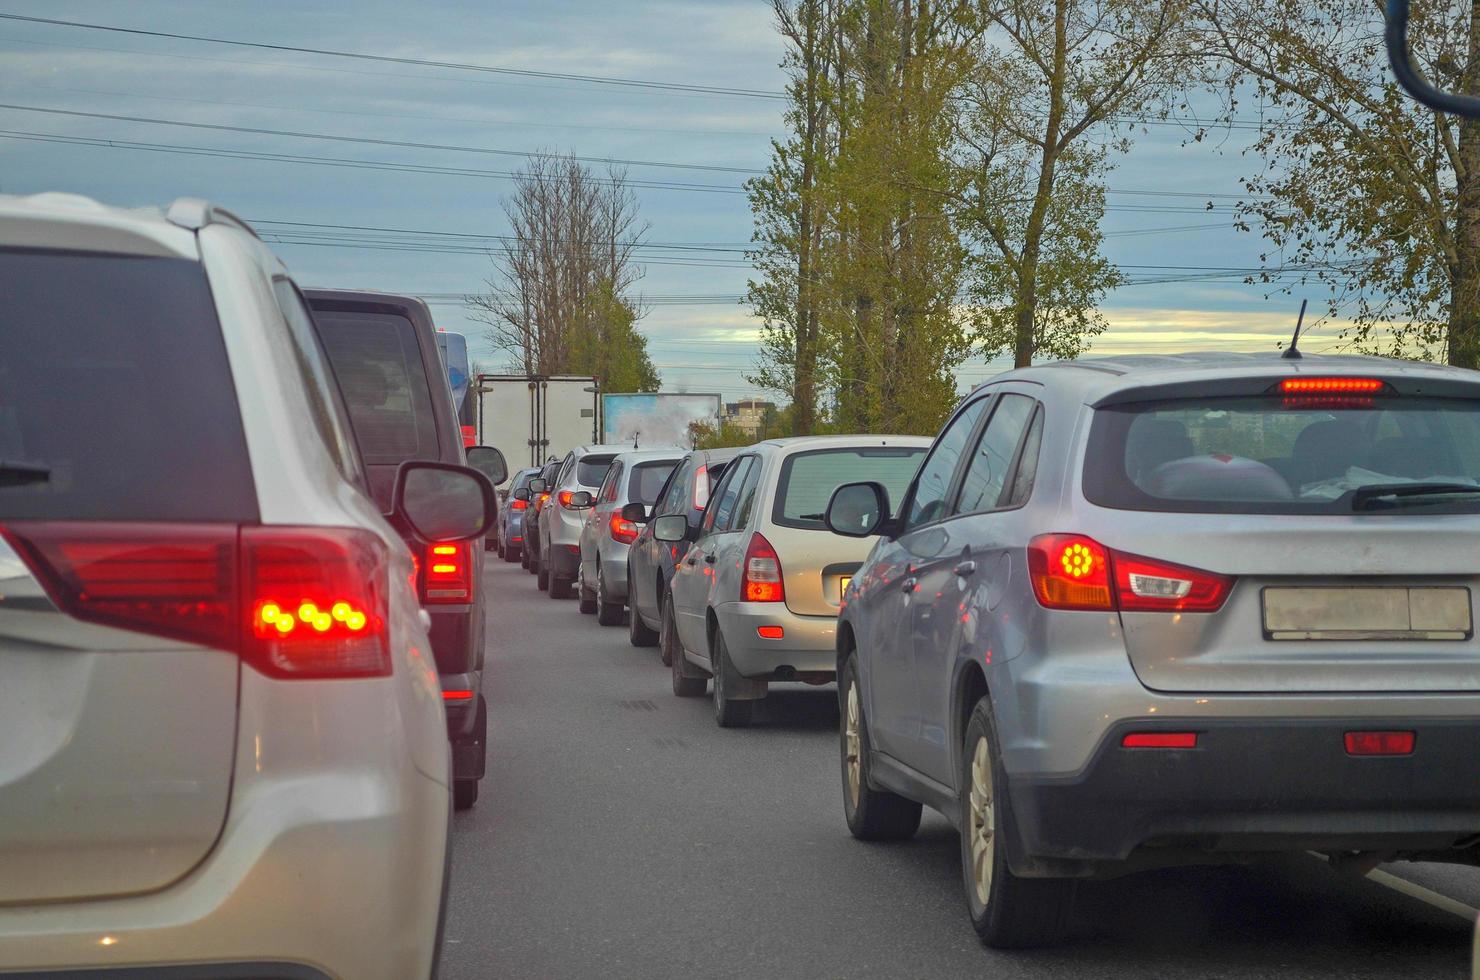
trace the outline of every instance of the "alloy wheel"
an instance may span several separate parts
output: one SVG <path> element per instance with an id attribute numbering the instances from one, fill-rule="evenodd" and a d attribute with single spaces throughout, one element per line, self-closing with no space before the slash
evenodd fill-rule
<path id="1" fill-rule="evenodd" d="M 968 804 L 968 832 L 970 842 L 971 870 L 976 897 L 984 908 L 988 903 L 994 872 L 995 809 L 992 764 L 987 739 L 983 737 L 978 739 L 974 747 L 970 768 L 971 783 Z"/>

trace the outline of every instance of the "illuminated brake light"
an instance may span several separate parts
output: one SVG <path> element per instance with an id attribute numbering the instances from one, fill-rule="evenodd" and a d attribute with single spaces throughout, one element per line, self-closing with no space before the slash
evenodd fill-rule
<path id="1" fill-rule="evenodd" d="M 523 499 L 515 499 L 511 501 L 511 509 L 516 511 L 525 510 L 528 506 L 528 501 Z"/>
<path id="2" fill-rule="evenodd" d="M 619 543 L 630 544 L 636 540 L 639 535 L 639 529 L 634 522 L 622 518 L 620 514 L 613 514 L 609 523 L 609 531 L 612 538 Z"/>
<path id="3" fill-rule="evenodd" d="M 1196 732 L 1137 732 L 1124 735 L 1121 742 L 1122 748 L 1187 749 L 1196 749 L 1198 737 Z"/>
<path id="4" fill-rule="evenodd" d="M 1372 378 L 1338 377 L 1298 377 L 1285 379 L 1280 382 L 1280 391 L 1284 394 L 1349 395 L 1375 394 L 1387 387 L 1384 381 Z"/>
<path id="5" fill-rule="evenodd" d="M 1354 756 L 1399 756 L 1413 754 L 1416 738 L 1415 733 L 1411 731 L 1355 731 L 1345 733 L 1344 739 L 1346 752 Z"/>
<path id="6" fill-rule="evenodd" d="M 558 492 L 558 501 L 561 507 L 569 509 L 574 492 L 570 490 L 563 490 Z"/>
<path id="7" fill-rule="evenodd" d="M 760 532 L 754 532 L 751 537 L 744 557 L 741 587 L 742 600 L 752 602 L 781 602 L 785 600 L 783 575 L 779 557 L 771 544 Z"/>
<path id="8" fill-rule="evenodd" d="M 1233 586 L 1231 577 L 1139 556 L 1112 551 L 1083 535 L 1052 534 L 1035 537 L 1028 546 L 1029 574 L 1037 600 L 1046 608 L 1088 611 L 1158 612 L 1214 612 L 1221 608 Z"/>
<path id="9" fill-rule="evenodd" d="M 421 584 L 421 598 L 424 603 L 429 604 L 470 602 L 472 597 L 471 571 L 473 558 L 469 542 L 454 544 L 439 544 L 430 546 L 428 560 L 420 564 L 426 569 Z"/>

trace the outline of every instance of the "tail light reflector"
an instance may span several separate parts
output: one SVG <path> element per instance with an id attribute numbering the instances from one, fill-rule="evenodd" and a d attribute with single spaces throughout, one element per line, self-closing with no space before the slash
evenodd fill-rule
<path id="1" fill-rule="evenodd" d="M 1147 612 L 1213 612 L 1221 608 L 1231 590 L 1233 579 L 1226 576 L 1107 549 L 1092 539 L 1082 535 L 1052 534 L 1035 537 L 1028 546 L 1029 571 L 1036 597 L 1045 608 L 1076 610 Z"/>
<path id="2" fill-rule="evenodd" d="M 759 637 L 767 639 L 784 639 L 784 627 L 776 625 L 763 625 L 757 627 L 757 633 Z"/>
<path id="3" fill-rule="evenodd" d="M 436 544 L 429 546 L 426 557 L 422 563 L 421 588 L 421 597 L 424 604 L 469 603 L 472 597 L 472 542 Z"/>
<path id="4" fill-rule="evenodd" d="M 383 676 L 390 673 L 387 618 L 387 549 L 377 535 L 362 529 L 263 526 L 242 528 L 243 580 L 249 621 L 242 655 L 265 674 L 283 677 Z"/>
<path id="5" fill-rule="evenodd" d="M 442 690 L 442 697 L 445 702 L 450 702 L 455 703 L 469 701 L 474 698 L 475 692 L 471 690 Z"/>
<path id="6" fill-rule="evenodd" d="M 1188 732 L 1138 732 L 1125 734 L 1122 739 L 1121 746 L 1127 748 L 1194 749 L 1197 745 L 1198 733 Z"/>
<path id="7" fill-rule="evenodd" d="M 630 544 L 636 540 L 639 535 L 639 529 L 634 522 L 622 518 L 620 514 L 613 514 L 609 523 L 610 536 L 619 543 Z"/>
<path id="8" fill-rule="evenodd" d="M 1355 756 L 1397 756 L 1413 754 L 1416 738 L 1415 733 L 1411 731 L 1355 731 L 1345 733 L 1344 741 L 1347 754 Z"/>
<path id="9" fill-rule="evenodd" d="M 750 539 L 744 559 L 741 590 L 744 601 L 757 602 L 781 602 L 785 600 L 783 575 L 779 557 L 770 542 L 759 532 L 755 532 Z"/>

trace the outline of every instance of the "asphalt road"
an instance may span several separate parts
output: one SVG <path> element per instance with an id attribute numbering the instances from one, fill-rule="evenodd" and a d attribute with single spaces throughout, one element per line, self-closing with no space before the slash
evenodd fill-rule
<path id="1" fill-rule="evenodd" d="M 629 647 L 624 628 L 601 628 L 571 600 L 551 601 L 520 568 L 489 556 L 489 649 L 484 683 L 491 703 L 488 773 L 478 807 L 455 818 L 452 889 L 442 973 L 446 980 L 604 978 L 1048 978 L 1467 978 L 1473 906 L 1480 906 L 1480 869 L 1430 865 L 1390 867 L 1367 879 L 1337 873 L 1305 854 L 1253 867 L 1164 871 L 1081 885 L 1073 938 L 1060 949 L 1007 954 L 979 945 L 964 912 L 955 833 L 929 810 L 918 837 L 901 845 L 853 841 L 843 823 L 837 766 L 836 689 L 778 685 L 754 728 L 724 731 L 714 725 L 709 699 L 675 699 L 655 650 Z"/>

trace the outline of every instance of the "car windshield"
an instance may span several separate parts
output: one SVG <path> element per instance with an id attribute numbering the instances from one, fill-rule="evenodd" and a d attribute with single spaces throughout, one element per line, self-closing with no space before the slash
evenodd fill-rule
<path id="1" fill-rule="evenodd" d="M 628 488 L 628 499 L 651 506 L 657 502 L 658 496 L 669 476 L 677 466 L 677 460 L 656 462 L 640 463 L 633 469 Z"/>
<path id="2" fill-rule="evenodd" d="M 1156 511 L 1247 513 L 1351 513 L 1361 490 L 1369 494 L 1415 485 L 1444 484 L 1454 489 L 1480 485 L 1480 402 L 1391 396 L 1315 405 L 1302 400 L 1268 396 L 1255 398 L 1193 399 L 1112 407 L 1096 411 L 1084 473 L 1085 496 L 1093 502 L 1114 508 Z M 1437 496 L 1409 495 L 1413 513 L 1453 510 L 1480 512 L 1480 496 L 1459 492 Z"/>
<path id="3" fill-rule="evenodd" d="M 348 408 L 355 435 L 365 461 L 371 464 L 396 464 L 411 458 L 438 458 L 439 451 L 427 371 L 412 323 L 405 317 L 389 313 L 321 311 L 313 315 Z"/>
<path id="4" fill-rule="evenodd" d="M 888 491 L 891 504 L 898 505 L 918 469 L 927 447 L 876 447 L 826 449 L 795 453 L 786 459 L 779 475 L 772 519 L 776 524 L 800 528 L 824 529 L 823 517 L 833 492 L 838 486 L 848 483 L 870 481 L 881 483 Z"/>
<path id="5" fill-rule="evenodd" d="M 576 481 L 581 487 L 598 488 L 604 481 L 607 473 L 616 455 L 593 455 L 582 456 L 576 465 Z"/>

